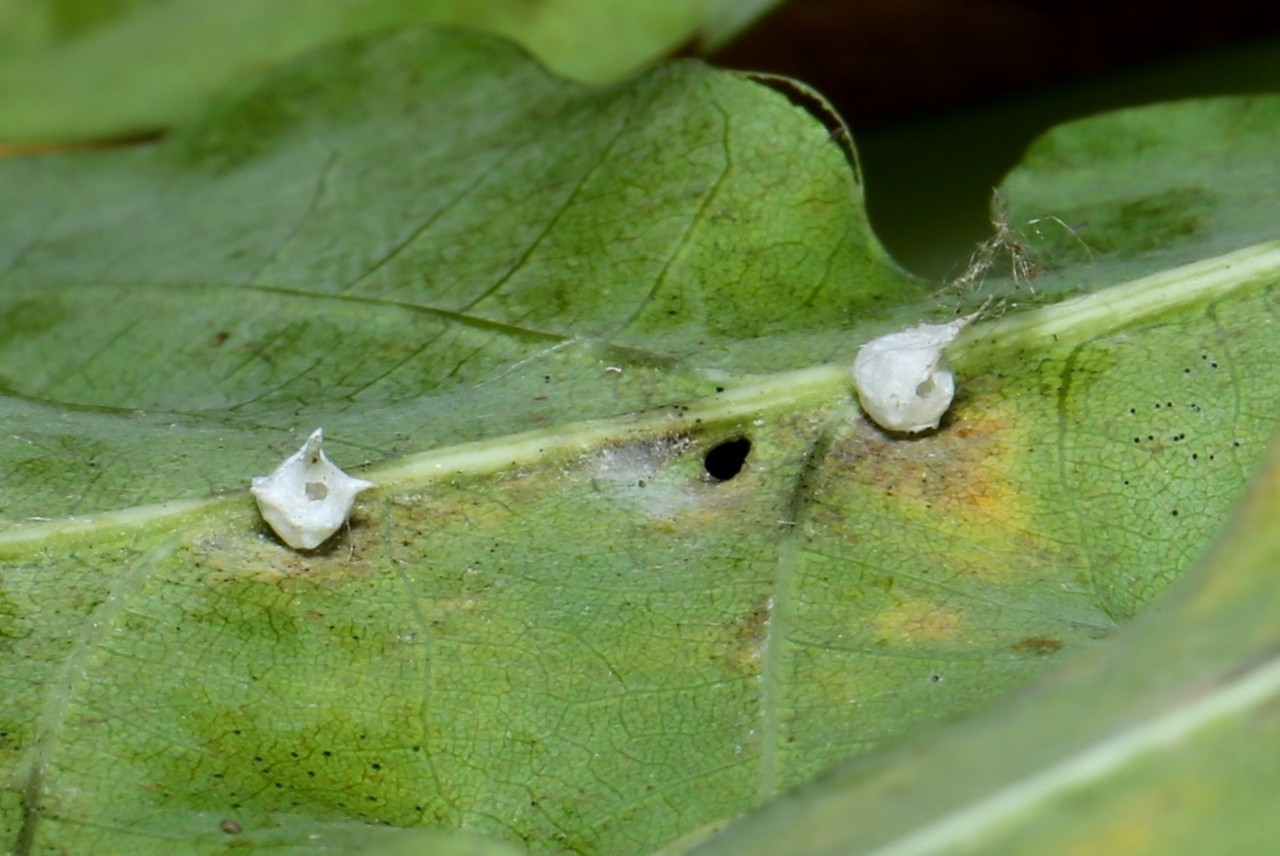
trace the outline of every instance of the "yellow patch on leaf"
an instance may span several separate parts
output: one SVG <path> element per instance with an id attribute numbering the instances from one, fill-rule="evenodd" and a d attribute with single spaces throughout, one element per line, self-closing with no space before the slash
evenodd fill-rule
<path id="1" fill-rule="evenodd" d="M 833 451 L 858 481 L 882 494 L 895 512 L 912 516 L 926 516 L 940 522 L 947 530 L 973 531 L 993 527 L 1005 532 L 1020 532 L 1028 529 L 1028 505 L 1011 473 L 1015 472 L 1026 443 L 1023 432 L 1016 430 L 1012 407 L 983 404 L 982 408 L 970 406 L 936 432 L 919 438 L 903 438 L 889 435 L 865 423 L 836 443 Z"/>
<path id="2" fill-rule="evenodd" d="M 935 604 L 917 603 L 882 613 L 875 618 L 875 628 L 879 637 L 893 644 L 931 643 L 946 642 L 959 636 L 962 630 L 962 623 L 959 616 Z"/>

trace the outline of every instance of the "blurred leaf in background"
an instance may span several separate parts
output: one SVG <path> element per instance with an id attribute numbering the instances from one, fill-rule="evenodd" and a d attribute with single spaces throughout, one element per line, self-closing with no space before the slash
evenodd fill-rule
<path id="1" fill-rule="evenodd" d="M 11 0 L 0 12 L 0 143 L 46 143 L 121 137 L 155 132 L 196 114 L 203 102 L 231 85 L 250 81 L 268 68 L 313 47 L 404 24 L 427 23 L 478 29 L 506 36 L 526 48 L 554 72 L 581 81 L 606 82 L 625 77 L 688 44 L 716 45 L 728 39 L 778 0 L 735 2 L 728 0 L 544 0 L 534 3 L 517 0 L 242 0 L 58 0 Z"/>

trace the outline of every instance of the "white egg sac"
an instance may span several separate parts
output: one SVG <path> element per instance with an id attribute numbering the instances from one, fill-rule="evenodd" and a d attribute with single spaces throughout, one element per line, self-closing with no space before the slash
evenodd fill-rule
<path id="1" fill-rule="evenodd" d="M 314 549 L 335 533 L 349 518 L 357 494 L 376 485 L 372 482 L 350 476 L 330 462 L 322 450 L 322 429 L 313 432 L 299 451 L 284 460 L 269 476 L 252 478 L 251 489 L 263 517 L 284 543 L 295 549 Z"/>
<path id="2" fill-rule="evenodd" d="M 874 339 L 861 347 L 853 364 L 853 380 L 862 408 L 875 423 L 888 431 L 914 433 L 936 428 L 953 400 L 955 389 L 954 375 L 948 366 L 943 351 L 973 319 L 971 315 L 946 324 L 922 324 Z"/>

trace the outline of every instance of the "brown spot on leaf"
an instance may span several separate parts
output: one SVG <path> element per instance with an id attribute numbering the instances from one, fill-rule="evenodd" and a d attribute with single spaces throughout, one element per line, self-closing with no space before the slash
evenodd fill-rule
<path id="1" fill-rule="evenodd" d="M 1044 636 L 1031 636 L 1019 640 L 1013 647 L 1015 651 L 1032 654 L 1039 656 L 1045 656 L 1056 652 L 1063 648 L 1064 644 L 1060 639 Z"/>
<path id="2" fill-rule="evenodd" d="M 768 626 L 772 611 L 772 597 L 764 597 L 757 601 L 748 612 L 736 619 L 728 628 L 731 636 L 729 655 L 730 664 L 735 668 L 754 673 L 758 673 L 762 659 L 768 631 Z"/>

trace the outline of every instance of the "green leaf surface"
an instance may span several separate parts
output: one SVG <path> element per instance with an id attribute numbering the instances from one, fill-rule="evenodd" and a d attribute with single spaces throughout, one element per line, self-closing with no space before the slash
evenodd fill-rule
<path id="1" fill-rule="evenodd" d="M 722 43 L 778 0 L 678 0 L 655 3 L 644 0 L 508 0 L 268 0 L 11 0 L 0 13 L 0 143 L 69 141 L 150 133 L 195 115 L 214 94 L 253 79 L 264 70 L 316 46 L 401 25 L 419 23 L 465 27 L 499 34 L 518 42 L 558 74 L 587 82 L 608 82 L 627 76 L 691 42 Z"/>
<path id="2" fill-rule="evenodd" d="M 870 336 L 949 310 L 889 261 L 868 229 L 851 151 L 776 86 L 682 62 L 620 86 L 595 90 L 553 79 L 511 48 L 485 37 L 408 30 L 319 52 L 281 69 L 258 89 L 217 105 L 159 145 L 0 162 L 0 240 L 0 472 L 0 782 L 0 839 L 17 852 L 220 852 L 228 848 L 303 849 L 313 834 L 346 843 L 372 825 L 458 829 L 543 852 L 643 853 L 722 823 L 845 757 L 980 707 L 1076 650 L 1090 650 L 1201 554 L 1241 492 L 1275 419 L 1276 390 L 1248 380 L 1278 357 L 1268 331 L 1280 246 L 1232 225 L 1263 217 L 1269 200 L 1216 185 L 1199 231 L 1148 250 L 1118 239 L 1085 254 L 1068 241 L 1030 300 L 1060 302 L 973 325 L 952 351 L 963 390 L 941 431 L 913 439 L 886 436 L 857 413 L 846 368 Z M 287 550 L 262 526 L 245 488 L 320 425 L 335 462 L 375 481 L 345 532 L 311 554 Z M 1277 101 L 1244 98 L 1170 108 L 1206 122 L 1231 110 L 1257 119 L 1235 129 L 1228 185 L 1250 167 L 1266 176 Z M 1144 153 L 1154 169 L 1194 139 L 1154 112 Z M 1078 214 L 1105 221 L 1135 167 L 1098 156 L 1111 196 Z M 732 475 L 708 460 L 736 453 L 743 467 Z M 1086 124 L 1058 131 L 1062 145 L 1090 133 Z"/>
<path id="3" fill-rule="evenodd" d="M 1205 561 L 1145 615 L 1103 647 L 1073 661 L 1047 681 L 988 715 L 838 768 L 695 851 L 699 856 L 792 853 L 798 839 L 813 854 L 871 853 L 886 856 L 950 853 L 1018 854 L 1267 852 L 1280 833 L 1273 800 L 1278 783 L 1273 759 L 1280 742 L 1273 713 L 1280 693 L 1280 613 L 1280 541 L 1274 521 L 1280 513 L 1280 443 L 1274 442 L 1248 498 Z"/>

